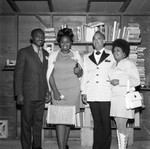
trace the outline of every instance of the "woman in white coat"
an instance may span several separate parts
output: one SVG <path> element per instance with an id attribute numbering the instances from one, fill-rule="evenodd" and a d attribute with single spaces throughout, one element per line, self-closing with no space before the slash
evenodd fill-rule
<path id="1" fill-rule="evenodd" d="M 111 72 L 108 76 L 110 82 L 112 86 L 112 92 L 111 105 L 110 116 L 114 117 L 115 121 L 116 121 L 117 129 L 118 145 L 119 149 L 125 149 L 127 145 L 127 138 L 128 140 L 126 124 L 128 119 L 134 119 L 134 110 L 127 110 L 126 107 L 125 99 L 125 95 L 127 91 L 127 82 L 129 79 L 130 83 L 130 90 L 135 89 L 136 86 L 140 85 L 140 79 L 137 67 L 135 65 L 131 60 L 129 60 L 130 47 L 128 42 L 122 39 L 118 39 L 114 41 L 112 47 L 112 51 L 114 58 L 116 61 L 112 67 L 112 71 Z"/>
<path id="2" fill-rule="evenodd" d="M 53 92 L 53 97 L 52 104 L 57 105 L 65 105 L 76 106 L 76 112 L 80 111 L 79 110 L 80 94 L 80 78 L 82 74 L 82 58 L 81 58 L 79 53 L 76 51 L 71 50 L 71 48 L 73 41 L 74 35 L 72 29 L 66 28 L 59 30 L 58 34 L 57 35 L 57 40 L 59 44 L 60 50 L 52 52 L 49 57 L 48 62 L 47 80 L 49 86 L 49 90 Z M 71 125 L 56 124 L 56 127 L 57 137 L 59 149 L 69 149 L 69 147 L 67 143 L 69 136 L 70 129 Z"/>

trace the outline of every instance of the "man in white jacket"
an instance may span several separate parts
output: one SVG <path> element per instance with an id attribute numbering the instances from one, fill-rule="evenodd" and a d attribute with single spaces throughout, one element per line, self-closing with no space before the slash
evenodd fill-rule
<path id="1" fill-rule="evenodd" d="M 94 51 L 84 56 L 83 70 L 84 70 L 81 84 L 82 96 L 82 100 L 84 104 L 90 103 L 89 104 L 94 122 L 94 136 L 93 149 L 110 149 L 111 141 L 111 132 L 110 111 L 110 107 L 111 91 L 111 87 L 109 81 L 108 83 L 109 77 L 109 72 L 112 65 L 115 60 L 114 59 L 111 50 L 106 49 L 104 46 L 105 40 L 105 36 L 99 31 L 98 31 L 94 34 L 93 39 L 93 43 Z"/>

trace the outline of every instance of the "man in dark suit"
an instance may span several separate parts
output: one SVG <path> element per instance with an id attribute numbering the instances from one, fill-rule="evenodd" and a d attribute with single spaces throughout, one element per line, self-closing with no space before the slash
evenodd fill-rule
<path id="1" fill-rule="evenodd" d="M 17 56 L 17 60 L 15 70 L 15 94 L 17 97 L 17 104 L 22 105 L 21 108 L 21 139 L 22 149 L 30 149 L 32 146 L 32 149 L 41 149 L 41 139 L 42 125 L 43 117 L 46 95 L 48 88 L 46 77 L 47 68 L 48 62 L 46 57 L 48 57 L 48 52 L 43 49 L 42 47 L 44 43 L 44 32 L 39 28 L 32 30 L 31 35 L 31 45 L 22 49 L 20 49 Z"/>

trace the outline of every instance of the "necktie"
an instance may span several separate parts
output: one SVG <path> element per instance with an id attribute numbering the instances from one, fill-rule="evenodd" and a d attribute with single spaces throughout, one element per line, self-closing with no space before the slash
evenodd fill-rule
<path id="1" fill-rule="evenodd" d="M 101 52 L 100 51 L 96 51 L 96 55 L 99 55 Z"/>
<path id="2" fill-rule="evenodd" d="M 42 49 L 40 47 L 38 50 L 38 55 L 41 61 L 42 62 L 43 62 L 43 58 Z"/>

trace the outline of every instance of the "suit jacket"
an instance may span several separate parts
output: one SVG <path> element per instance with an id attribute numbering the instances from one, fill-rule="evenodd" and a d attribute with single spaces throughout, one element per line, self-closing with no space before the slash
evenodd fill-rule
<path id="1" fill-rule="evenodd" d="M 48 87 L 46 79 L 46 74 L 47 70 L 48 60 L 45 58 L 48 57 L 48 52 L 43 49 L 42 48 L 43 54 L 43 62 L 41 62 L 39 57 L 37 53 L 36 53 L 31 45 L 18 51 L 17 60 L 15 70 L 15 95 L 23 95 L 25 100 L 31 100 L 36 101 L 45 100 L 45 97 Z"/>
<path id="2" fill-rule="evenodd" d="M 82 94 L 86 94 L 87 96 L 87 101 L 110 101 L 111 97 L 111 87 L 110 82 L 106 81 L 109 80 L 109 72 L 111 67 L 115 60 L 114 59 L 111 51 L 106 49 L 105 48 L 97 65 L 95 58 L 94 57 L 94 52 L 88 54 L 84 56 L 83 69 L 83 75 L 81 83 L 81 86 Z"/>

